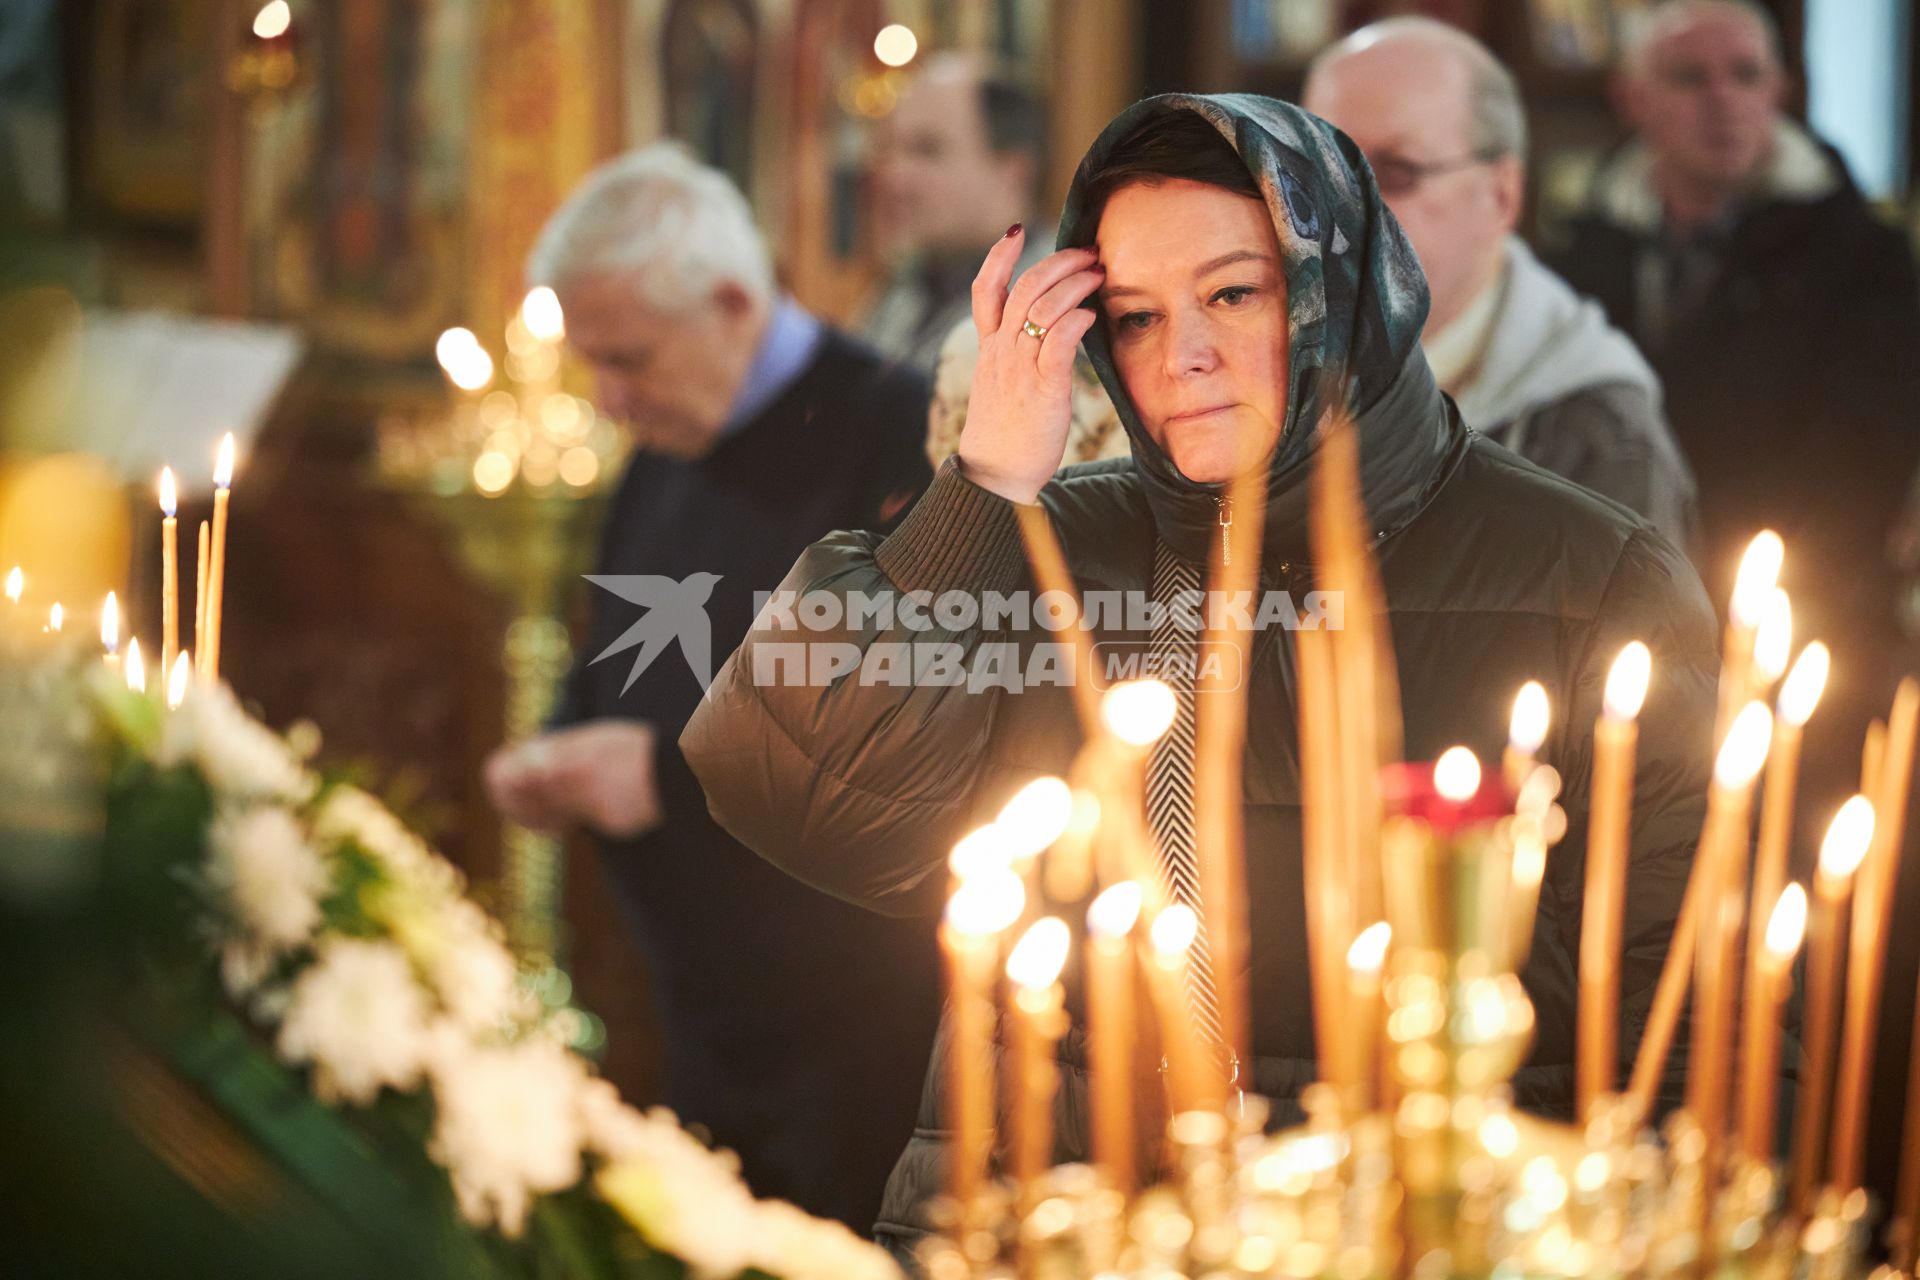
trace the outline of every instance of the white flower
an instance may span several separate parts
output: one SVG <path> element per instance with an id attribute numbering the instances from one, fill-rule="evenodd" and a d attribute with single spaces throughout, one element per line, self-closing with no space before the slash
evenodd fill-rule
<path id="1" fill-rule="evenodd" d="M 753 1236 L 755 1246 L 752 1265 L 783 1280 L 901 1280 L 901 1273 L 889 1255 L 873 1243 L 859 1238 L 841 1222 L 816 1218 L 784 1201 L 761 1201 L 756 1207 L 757 1224 Z"/>
<path id="2" fill-rule="evenodd" d="M 391 943 L 333 937 L 322 944 L 316 962 L 295 979 L 278 1043 L 281 1054 L 294 1063 L 312 1063 L 315 1068 L 315 1092 L 325 1101 L 343 1099 L 365 1106 L 384 1085 L 406 1090 L 419 1080 L 427 1051 L 428 999 L 413 975 L 405 954 Z"/>
<path id="3" fill-rule="evenodd" d="M 583 1173 L 581 1096 L 588 1079 L 583 1062 L 549 1040 L 531 1039 L 504 1046 L 480 1046 L 445 1032 L 437 1038 L 432 1070 L 437 1119 L 428 1152 L 449 1171 L 462 1215 L 475 1226 L 497 1225 L 509 1238 L 520 1235 L 534 1197 L 565 1190 L 579 1181 Z"/>
<path id="4" fill-rule="evenodd" d="M 660 1108 L 640 1116 L 628 1109 L 620 1116 L 613 1140 L 626 1149 L 595 1178 L 598 1191 L 650 1245 L 681 1259 L 703 1280 L 729 1280 L 754 1263 L 756 1255 L 757 1206 L 739 1176 L 737 1161 L 731 1154 L 709 1150 L 680 1128 L 672 1113 Z M 606 1142 L 610 1135 L 604 1129 L 595 1139 Z M 612 1114 L 602 1111 L 603 1123 Z"/>
<path id="5" fill-rule="evenodd" d="M 518 965 L 500 937 L 498 925 L 475 904 L 463 898 L 455 898 L 436 914 L 435 928 L 416 931 L 421 951 L 415 957 L 424 967 L 450 1016 L 467 1032 L 494 1030 L 534 1017 L 538 1002 L 520 986 Z"/>
<path id="6" fill-rule="evenodd" d="M 321 919 L 320 900 L 328 885 L 328 870 L 289 811 L 274 804 L 221 813 L 210 831 L 211 854 L 208 869 L 209 883 L 225 900 L 237 922 L 270 951 L 288 950 L 307 940 Z"/>
<path id="7" fill-rule="evenodd" d="M 229 996 L 236 1000 L 243 1000 L 252 994 L 271 972 L 274 960 L 273 953 L 251 942 L 228 942 L 220 950 L 220 972 L 223 985 Z"/>
<path id="8" fill-rule="evenodd" d="M 309 798 L 316 782 L 277 734 L 246 714 L 225 685 L 195 685 L 184 702 L 165 717 L 154 758 L 162 767 L 191 762 L 200 768 L 218 798 L 230 800 L 270 799 L 297 802 Z"/>
<path id="9" fill-rule="evenodd" d="M 315 835 L 324 842 L 352 840 L 373 856 L 402 888 L 437 899 L 458 896 L 463 892 L 463 878 L 453 865 L 436 854 L 373 796 L 352 786 L 331 788 L 313 817 Z"/>

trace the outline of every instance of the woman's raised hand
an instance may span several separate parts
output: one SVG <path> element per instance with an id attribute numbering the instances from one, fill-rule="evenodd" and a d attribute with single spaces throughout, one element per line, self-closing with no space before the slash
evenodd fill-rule
<path id="1" fill-rule="evenodd" d="M 1070 249 L 1056 252 L 1031 267 L 1009 288 L 1025 234 L 1018 225 L 989 252 L 972 286 L 972 314 L 981 345 L 957 455 L 972 482 L 1012 501 L 1030 504 L 1061 464 L 1071 420 L 1072 365 L 1079 342 L 1096 321 L 1096 313 L 1080 306 L 1105 280 L 1093 249 Z"/>

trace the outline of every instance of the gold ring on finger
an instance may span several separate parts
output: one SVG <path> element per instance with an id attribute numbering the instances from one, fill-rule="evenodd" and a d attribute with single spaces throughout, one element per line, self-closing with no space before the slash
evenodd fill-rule
<path id="1" fill-rule="evenodd" d="M 1049 331 L 1048 327 L 1039 325 L 1030 319 L 1023 322 L 1022 332 L 1028 336 L 1038 339 L 1044 339 Z"/>

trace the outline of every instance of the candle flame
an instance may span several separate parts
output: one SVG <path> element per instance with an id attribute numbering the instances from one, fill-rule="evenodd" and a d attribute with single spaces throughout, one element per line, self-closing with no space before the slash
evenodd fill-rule
<path id="1" fill-rule="evenodd" d="M 24 576 L 21 567 L 16 565 L 8 572 L 5 583 L 5 593 L 8 600 L 13 604 L 17 605 L 22 597 L 24 586 Z"/>
<path id="2" fill-rule="evenodd" d="M 233 477 L 235 462 L 235 438 L 230 431 L 222 439 L 217 456 L 213 479 L 216 488 L 224 490 L 230 488 Z"/>
<path id="3" fill-rule="evenodd" d="M 102 646 L 108 654 L 118 651 L 120 626 L 119 609 L 116 594 L 110 590 L 102 608 L 100 633 Z"/>
<path id="4" fill-rule="evenodd" d="M 1391 926 L 1385 921 L 1377 921 L 1360 932 L 1354 939 L 1347 953 L 1347 963 L 1351 972 L 1360 975 L 1377 975 L 1384 965 L 1385 955 L 1391 939 Z"/>
<path id="5" fill-rule="evenodd" d="M 1548 849 L 1546 834 L 1536 822 L 1516 822 L 1511 877 L 1515 887 L 1530 891 L 1538 887 L 1543 881 Z"/>
<path id="6" fill-rule="evenodd" d="M 1478 793 L 1481 780 L 1481 766 L 1471 750 L 1463 746 L 1451 747 L 1441 755 L 1433 767 L 1433 781 L 1435 788 L 1443 798 L 1455 803 L 1463 803 L 1471 799 Z"/>
<path id="7" fill-rule="evenodd" d="M 1769 595 L 1755 640 L 1754 657 L 1756 674 L 1762 683 L 1771 684 L 1786 670 L 1791 653 L 1792 633 L 1792 611 L 1789 596 L 1783 589 L 1776 587 Z"/>
<path id="8" fill-rule="evenodd" d="M 49 632 L 58 633 L 62 630 L 64 620 L 64 607 L 58 602 L 54 602 L 50 608 L 48 628 Z"/>
<path id="9" fill-rule="evenodd" d="M 1784 558 L 1784 545 L 1779 535 L 1771 530 L 1764 530 L 1751 541 L 1741 560 L 1731 601 L 1731 615 L 1739 625 L 1749 628 L 1757 627 L 1763 619 L 1771 593 L 1775 589 Z"/>
<path id="10" fill-rule="evenodd" d="M 1536 765 L 1520 786 L 1516 800 L 1516 812 L 1536 818 L 1550 808 L 1561 790 L 1563 781 L 1559 771 L 1548 765 Z"/>
<path id="11" fill-rule="evenodd" d="M 520 314 L 522 322 L 532 337 L 543 342 L 557 341 L 564 336 L 565 330 L 563 310 L 555 292 L 551 287 L 543 285 L 530 290 L 523 301 Z"/>
<path id="12" fill-rule="evenodd" d="M 271 0 L 256 13 L 252 28 L 253 34 L 260 39 L 269 40 L 284 35 L 291 27 L 291 12 L 287 0 Z"/>
<path id="13" fill-rule="evenodd" d="M 1168 960 L 1174 960 L 1186 954 L 1194 939 L 1200 935 L 1200 917 L 1193 914 L 1193 908 L 1181 901 L 1160 909 L 1160 914 L 1153 918 L 1153 927 L 1147 933 L 1147 939 L 1152 943 L 1155 953 Z"/>
<path id="14" fill-rule="evenodd" d="M 1729 789 L 1741 788 L 1750 784 L 1764 763 L 1770 743 L 1772 731 L 1772 714 L 1764 704 L 1754 701 L 1747 704 L 1737 715 L 1723 743 L 1715 764 L 1714 781 L 1717 786 Z"/>
<path id="15" fill-rule="evenodd" d="M 1617 721 L 1632 720 L 1638 715 L 1643 706 L 1651 676 L 1651 657 L 1649 649 L 1643 642 L 1636 640 L 1624 646 L 1610 668 L 1603 701 L 1605 716 Z"/>
<path id="16" fill-rule="evenodd" d="M 995 823 L 989 823 L 968 833 L 954 845 L 948 860 L 949 869 L 956 878 L 965 881 L 979 876 L 1008 871 L 1013 859 L 1002 830 Z"/>
<path id="17" fill-rule="evenodd" d="M 192 669 L 189 652 L 182 650 L 177 656 L 174 666 L 167 683 L 167 704 L 169 709 L 178 708 L 186 698 Z"/>
<path id="18" fill-rule="evenodd" d="M 1098 895 L 1089 906 L 1087 916 L 1087 927 L 1090 933 L 1109 938 L 1118 938 L 1130 932 L 1136 923 L 1142 906 L 1142 889 L 1136 881 L 1124 881 L 1111 886 Z"/>
<path id="19" fill-rule="evenodd" d="M 1073 817 L 1074 796 L 1068 784 L 1058 777 L 1044 776 L 1031 781 L 1012 797 L 1001 810 L 994 823 L 1011 847 L 1012 857 L 1016 859 L 1035 856 L 1059 840 L 1066 831 Z"/>
<path id="20" fill-rule="evenodd" d="M 1788 674 L 1779 696 L 1779 719 L 1798 728 L 1806 723 L 1817 706 L 1828 678 L 1830 669 L 1830 652 L 1822 642 L 1814 641 L 1803 649 Z"/>
<path id="21" fill-rule="evenodd" d="M 135 636 L 129 640 L 125 669 L 127 686 L 132 691 L 138 693 L 146 693 L 146 679 L 145 660 L 138 640 Z"/>
<path id="22" fill-rule="evenodd" d="M 1064 966 L 1070 946 L 1070 935 L 1067 925 L 1057 917 L 1047 917 L 1032 923 L 1010 952 L 1006 967 L 1007 976 L 1014 984 L 1031 991 L 1043 991 L 1057 980 Z"/>
<path id="23" fill-rule="evenodd" d="M 447 329 L 440 334 L 436 342 L 435 350 L 436 358 L 443 370 L 450 374 L 466 353 L 481 348 L 476 336 L 472 331 L 462 326 L 455 326 Z"/>
<path id="24" fill-rule="evenodd" d="M 1016 922 L 1025 906 L 1025 887 L 1019 876 L 1008 870 L 984 873 L 962 881 L 949 900 L 946 911 L 946 922 L 957 932 L 977 937 L 986 937 L 1000 933 Z"/>
<path id="25" fill-rule="evenodd" d="M 1765 934 L 1765 947 L 1774 959 L 1783 964 L 1791 959 L 1799 948 L 1804 936 L 1807 919 L 1807 897 L 1804 888 L 1796 882 L 1788 884 L 1782 892 L 1769 916 Z"/>
<path id="26" fill-rule="evenodd" d="M 165 518 L 174 518 L 177 514 L 177 489 L 174 475 L 170 466 L 163 466 L 158 485 L 159 505 Z"/>
<path id="27" fill-rule="evenodd" d="M 1515 750 L 1529 756 L 1537 752 L 1545 741 L 1550 721 L 1550 711 L 1548 697 L 1543 685 L 1535 680 L 1529 680 L 1521 687 L 1515 699 L 1510 720 L 1509 744 Z"/>
<path id="28" fill-rule="evenodd" d="M 1854 874 L 1863 860 L 1872 841 L 1876 820 L 1872 802 L 1865 795 L 1854 795 L 1840 807 L 1831 822 L 1822 843 L 1818 864 L 1819 874 L 1833 882 L 1843 881 Z"/>
<path id="29" fill-rule="evenodd" d="M 1177 710 L 1177 703 L 1171 687 L 1156 678 L 1117 683 L 1102 699 L 1102 716 L 1109 730 L 1123 741 L 1136 747 L 1145 748 L 1157 741 L 1171 725 Z"/>
<path id="30" fill-rule="evenodd" d="M 900 23 L 892 23 L 882 28 L 875 36 L 873 47 L 876 58 L 887 66 L 895 68 L 903 67 L 912 61 L 918 50 L 918 38 L 910 28 Z"/>

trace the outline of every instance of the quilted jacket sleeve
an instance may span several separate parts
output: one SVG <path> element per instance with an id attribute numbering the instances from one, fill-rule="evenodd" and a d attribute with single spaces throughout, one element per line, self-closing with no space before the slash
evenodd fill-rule
<path id="1" fill-rule="evenodd" d="M 1017 515 L 1011 503 L 971 483 L 950 460 L 896 530 L 882 541 L 864 533 L 837 533 L 808 548 L 716 679 L 679 740 L 718 822 L 744 844 L 791 875 L 847 901 L 894 914 L 933 911 L 943 890 L 942 859 L 973 818 L 973 797 L 1003 695 L 998 690 L 906 680 L 896 683 L 870 680 L 857 670 L 826 680 L 805 667 L 865 658 L 877 646 L 952 646 L 968 657 L 991 637 L 980 627 L 942 628 L 926 605 L 946 591 L 1018 592 L 1027 579 Z M 837 625 L 817 625 L 837 611 L 789 618 L 781 604 L 790 597 L 841 601 Z M 860 598 L 893 600 L 892 610 L 850 610 L 844 605 Z M 910 592 L 918 604 L 910 626 L 901 605 Z"/>

